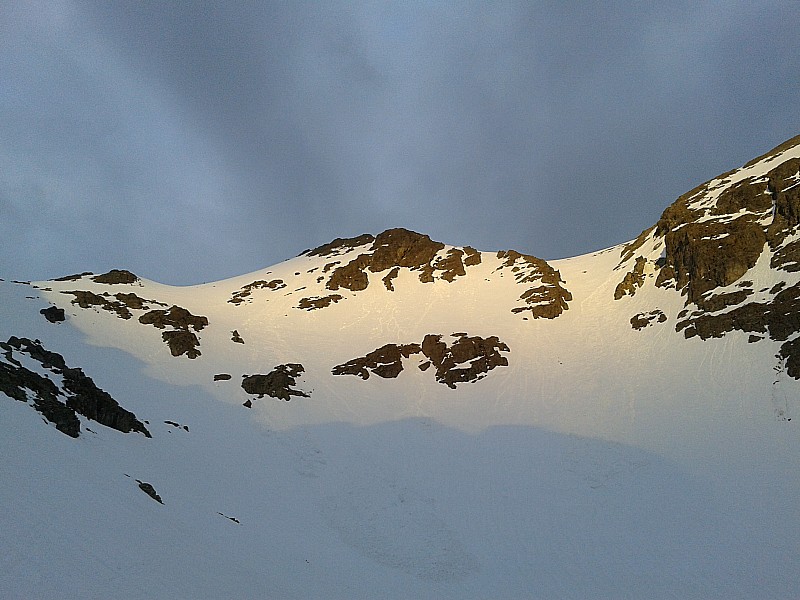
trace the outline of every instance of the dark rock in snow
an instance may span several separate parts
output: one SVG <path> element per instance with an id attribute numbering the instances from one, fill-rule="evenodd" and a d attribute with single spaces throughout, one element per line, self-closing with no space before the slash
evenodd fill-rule
<path id="1" fill-rule="evenodd" d="M 94 282 L 106 284 L 131 284 L 136 283 L 140 279 L 130 271 L 113 269 L 107 273 L 93 277 L 92 279 Z"/>
<path id="2" fill-rule="evenodd" d="M 269 373 L 264 376 L 263 374 L 245 375 L 241 384 L 243 389 L 249 394 L 257 395 L 260 399 L 265 395 L 284 400 L 289 401 L 292 396 L 309 397 L 308 393 L 294 388 L 297 379 L 305 370 L 301 364 L 291 363 L 277 366 Z"/>
<path id="3" fill-rule="evenodd" d="M 50 307 L 45 309 L 41 309 L 40 312 L 49 322 L 54 323 L 65 321 L 65 313 L 64 309 L 59 308 L 55 306 Z"/>

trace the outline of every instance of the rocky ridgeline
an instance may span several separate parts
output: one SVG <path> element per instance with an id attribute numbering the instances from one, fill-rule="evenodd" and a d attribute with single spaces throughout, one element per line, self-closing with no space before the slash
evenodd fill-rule
<path id="1" fill-rule="evenodd" d="M 530 255 L 525 255 L 513 250 L 497 252 L 497 258 L 503 261 L 498 270 L 510 269 L 514 275 L 516 283 L 527 288 L 519 297 L 524 304 L 512 309 L 512 313 L 530 313 L 531 318 L 555 318 L 568 308 L 568 302 L 572 300 L 572 295 L 564 286 L 559 272 L 545 261 Z"/>
<path id="2" fill-rule="evenodd" d="M 123 319 L 128 320 L 134 317 L 134 312 L 141 312 L 137 320 L 141 323 L 163 329 L 162 339 L 170 349 L 172 356 L 186 356 L 191 359 L 200 356 L 199 343 L 196 333 L 208 325 L 208 319 L 203 316 L 194 315 L 187 309 L 174 305 L 166 309 L 151 309 L 151 306 L 168 307 L 165 303 L 150 299 L 143 298 L 132 292 L 108 292 L 96 293 L 89 290 L 64 290 L 62 294 L 72 296 L 71 305 L 84 309 L 97 309 L 110 312 Z M 113 270 L 108 273 L 91 277 L 92 282 L 110 285 L 125 285 L 139 282 L 139 277 L 125 270 Z M 92 274 L 85 273 L 60 278 L 52 281 L 78 281 Z M 56 314 L 53 309 L 64 311 L 55 306 L 42 312 L 52 323 Z"/>
<path id="3" fill-rule="evenodd" d="M 338 238 L 330 243 L 304 253 L 308 256 L 330 257 L 339 256 L 364 246 L 364 251 L 345 264 L 328 262 L 323 272 L 332 271 L 325 285 L 331 291 L 345 289 L 355 292 L 367 289 L 369 282 L 368 273 L 387 273 L 381 280 L 388 291 L 394 291 L 393 281 L 399 273 L 400 267 L 419 272 L 420 282 L 431 283 L 436 278 L 451 282 L 457 277 L 466 275 L 466 268 L 481 263 L 481 257 L 478 251 L 470 247 L 449 249 L 443 257 L 439 254 L 446 246 L 442 243 L 434 241 L 428 236 L 401 228 L 386 230 L 377 236 L 366 234 L 353 238 Z"/>
<path id="4" fill-rule="evenodd" d="M 454 389 L 458 383 L 473 382 L 482 378 L 495 367 L 508 365 L 508 359 L 500 353 L 509 351 L 509 347 L 495 336 L 484 338 L 463 333 L 455 333 L 450 336 L 455 339 L 449 344 L 442 340 L 442 335 L 432 334 L 426 335 L 421 343 L 399 344 L 387 344 L 361 357 L 355 358 L 332 369 L 332 375 L 356 375 L 365 380 L 372 374 L 385 378 L 396 378 L 403 370 L 403 360 L 415 355 L 421 354 L 427 359 L 418 366 L 424 372 L 433 366 L 436 381 Z"/>
<path id="5" fill-rule="evenodd" d="M 125 433 L 136 432 L 152 437 L 145 426 L 133 413 L 121 407 L 111 395 L 96 386 L 93 381 L 79 368 L 69 368 L 60 354 L 46 350 L 39 341 L 11 336 L 7 342 L 0 342 L 0 347 L 4 351 L 0 360 L 0 392 L 18 401 L 28 402 L 48 421 L 54 424 L 57 430 L 71 437 L 79 437 L 81 430 L 79 415 L 108 427 Z M 49 371 L 61 383 L 57 384 L 49 377 L 23 366 L 23 359 L 37 362 L 41 370 Z"/>
<path id="6" fill-rule="evenodd" d="M 615 290 L 615 300 L 634 293 L 643 283 L 647 258 L 636 253 L 649 240 L 662 240 L 664 255 L 653 263 L 656 286 L 681 291 L 686 297 L 687 309 L 678 316 L 676 328 L 688 338 L 697 336 L 703 339 L 718 337 L 735 330 L 752 333 L 749 341 L 757 341 L 764 337 L 783 342 L 779 357 L 786 361 L 787 372 L 794 378 L 800 377 L 800 283 L 786 283 L 793 280 L 786 275 L 800 270 L 800 159 L 786 152 L 800 145 L 800 135 L 737 170 L 726 173 L 684 194 L 665 210 L 656 225 L 623 248 L 621 264 L 628 263 L 635 255 L 635 263 Z M 741 281 L 744 275 L 753 268 L 766 251 L 777 284 L 757 291 L 751 281 Z M 639 329 L 653 320 L 638 314 L 632 325 Z"/>

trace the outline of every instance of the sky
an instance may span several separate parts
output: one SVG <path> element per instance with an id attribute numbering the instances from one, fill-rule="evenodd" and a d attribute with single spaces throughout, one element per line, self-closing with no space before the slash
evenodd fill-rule
<path id="1" fill-rule="evenodd" d="M 800 132 L 800 42 L 796 36 L 800 2 L 583 2 L 267 2 L 108 2 L 27 0 L 0 4 L 0 278 L 37 280 L 79 272 L 123 268 L 163 283 L 185 285 L 217 280 L 264 268 L 334 239 L 401 226 L 430 235 L 434 240 L 486 250 L 514 249 L 550 260 L 587 253 L 634 238 L 682 193 L 765 152 Z"/>

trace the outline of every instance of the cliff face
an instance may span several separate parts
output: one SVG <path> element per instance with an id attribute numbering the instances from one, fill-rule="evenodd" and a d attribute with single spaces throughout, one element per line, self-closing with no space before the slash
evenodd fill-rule
<path id="1" fill-rule="evenodd" d="M 800 357 L 795 340 L 800 332 L 800 282 L 792 274 L 800 270 L 800 141 L 799 135 L 742 167 L 719 176 L 683 195 L 665 210 L 657 224 L 624 249 L 620 267 L 635 263 L 617 288 L 616 299 L 635 292 L 636 287 L 645 284 L 642 276 L 644 265 L 650 261 L 656 273 L 655 286 L 674 289 L 686 296 L 686 308 L 678 317 L 675 328 L 687 337 L 721 337 L 734 330 L 752 333 L 751 342 L 766 337 L 783 343 L 780 353 L 791 376 L 800 378 Z M 644 246 L 661 248 L 663 255 L 656 257 L 637 253 Z M 762 283 L 760 288 L 750 280 L 756 270 Z"/>

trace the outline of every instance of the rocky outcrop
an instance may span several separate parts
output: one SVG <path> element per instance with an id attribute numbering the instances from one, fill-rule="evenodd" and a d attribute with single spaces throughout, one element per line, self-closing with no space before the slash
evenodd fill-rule
<path id="1" fill-rule="evenodd" d="M 410 344 L 400 345 L 389 343 L 363 356 L 351 360 L 343 364 L 335 366 L 332 370 L 332 375 L 355 375 L 365 380 L 369 378 L 371 373 L 383 378 L 396 378 L 403 369 L 402 359 L 421 352 L 420 344 Z"/>
<path id="2" fill-rule="evenodd" d="M 342 264 L 333 270 L 326 284 L 327 289 L 334 291 L 344 289 L 356 292 L 366 289 L 369 284 L 369 273 L 379 273 L 389 271 L 381 280 L 388 291 L 394 291 L 393 281 L 403 268 L 419 273 L 419 280 L 424 283 L 433 282 L 437 277 L 450 283 L 457 277 L 466 275 L 466 267 L 480 264 L 480 253 L 472 248 L 451 248 L 443 255 L 439 255 L 446 245 L 432 240 L 428 236 L 401 228 L 386 230 L 374 238 L 368 235 L 350 239 L 340 239 L 307 253 L 310 256 L 323 256 L 343 254 L 372 243 L 369 247 L 345 264 L 335 262 L 326 264 L 323 272 L 327 272 L 337 264 Z"/>
<path id="3" fill-rule="evenodd" d="M 163 505 L 162 499 L 153 486 L 149 483 L 136 479 L 139 488 L 150 497 L 154 500 Z"/>
<path id="4" fill-rule="evenodd" d="M 454 389 L 458 383 L 474 382 L 482 378 L 495 367 L 508 365 L 508 360 L 500 352 L 509 352 L 509 348 L 495 336 L 484 338 L 463 333 L 455 333 L 450 336 L 454 340 L 449 344 L 442 340 L 443 335 L 435 334 L 426 335 L 421 343 L 399 344 L 387 344 L 365 355 L 332 368 L 332 375 L 355 375 L 367 380 L 371 374 L 384 378 L 396 378 L 403 370 L 403 361 L 414 355 L 423 355 L 426 361 L 420 364 L 420 369 L 426 371 L 433 365 L 436 381 Z"/>
<path id="5" fill-rule="evenodd" d="M 787 287 L 785 282 L 759 292 L 759 302 L 748 301 L 755 293 L 752 282 L 740 280 L 759 260 L 765 251 L 770 252 L 769 263 L 773 271 L 800 272 L 800 158 L 781 159 L 781 153 L 800 142 L 799 136 L 745 166 L 749 171 L 734 171 L 724 174 L 686 194 L 665 210 L 653 234 L 663 237 L 665 249 L 664 264 L 656 280 L 656 285 L 676 288 L 686 295 L 687 310 L 680 315 L 675 328 L 687 337 L 714 338 L 735 330 L 751 333 L 749 341 L 757 341 L 765 336 L 783 343 L 779 357 L 786 361 L 788 371 L 798 375 L 797 337 L 800 333 L 800 309 L 798 284 Z M 688 310 L 689 304 L 695 304 L 696 310 Z"/>
<path id="6" fill-rule="evenodd" d="M 363 234 L 353 238 L 337 238 L 331 242 L 318 247 L 312 250 L 308 250 L 299 255 L 316 256 L 333 256 L 346 253 L 356 248 L 372 243 L 376 238 L 370 234 Z"/>
<path id="7" fill-rule="evenodd" d="M 639 313 L 633 316 L 630 321 L 631 325 L 635 330 L 639 330 L 655 323 L 664 323 L 667 319 L 666 315 L 660 310 L 656 309 L 645 313 Z"/>
<path id="8" fill-rule="evenodd" d="M 93 275 L 92 271 L 82 272 L 82 273 L 64 276 L 50 280 L 57 282 L 76 281 L 84 277 Z"/>
<path id="9" fill-rule="evenodd" d="M 336 303 L 344 297 L 336 293 L 322 297 L 316 297 L 302 298 L 299 302 L 297 308 L 308 311 L 327 307 L 332 303 Z"/>
<path id="10" fill-rule="evenodd" d="M 173 329 L 162 332 L 162 339 L 169 346 L 172 356 L 176 357 L 185 354 L 191 359 L 196 358 L 202 354 L 197 348 L 200 343 L 195 333 L 189 330 L 200 331 L 208 324 L 208 319 L 203 316 L 194 315 L 187 309 L 174 305 L 167 310 L 152 310 L 139 317 L 139 322 L 143 324 L 149 324 L 160 329 L 169 327 Z"/>
<path id="11" fill-rule="evenodd" d="M 92 277 L 92 281 L 98 283 L 115 285 L 118 284 L 132 284 L 138 282 L 139 278 L 129 271 L 114 269 L 106 273 Z"/>
<path id="12" fill-rule="evenodd" d="M 55 306 L 51 306 L 51 307 L 43 309 L 39 311 L 50 323 L 56 323 L 65 321 L 66 318 L 64 309 L 59 308 Z"/>
<path id="13" fill-rule="evenodd" d="M 272 371 L 265 375 L 260 374 L 248 375 L 243 376 L 242 387 L 248 394 L 256 395 L 262 399 L 264 395 L 288 401 L 294 396 L 309 397 L 308 393 L 295 388 L 298 379 L 305 370 L 301 364 L 291 363 L 276 366 Z"/>
<path id="14" fill-rule="evenodd" d="M 81 432 L 79 415 L 124 433 L 135 432 L 151 437 L 143 423 L 132 413 L 121 407 L 115 399 L 98 387 L 80 368 L 69 368 L 60 354 L 46 350 L 38 341 L 13 336 L 0 346 L 4 351 L 4 360 L 0 360 L 0 390 L 8 396 L 19 401 L 28 402 L 61 432 L 72 437 L 78 437 Z M 57 386 L 52 380 L 25 367 L 22 363 L 24 355 L 61 379 Z"/>
<path id="15" fill-rule="evenodd" d="M 623 281 L 618 284 L 615 290 L 614 299 L 618 300 L 627 295 L 631 296 L 635 295 L 636 289 L 641 287 L 644 283 L 645 279 L 644 271 L 647 261 L 644 257 L 640 256 L 636 258 L 633 269 L 629 272 L 625 274 Z"/>
<path id="16" fill-rule="evenodd" d="M 267 289 L 275 291 L 285 288 L 287 283 L 280 279 L 275 279 L 270 281 L 262 280 L 258 280 L 244 286 L 232 295 L 228 302 L 233 304 L 238 305 L 249 299 L 253 291 L 259 289 Z"/>
<path id="17" fill-rule="evenodd" d="M 512 309 L 513 313 L 529 313 L 532 318 L 555 318 L 568 308 L 568 302 L 572 300 L 572 295 L 564 286 L 559 272 L 545 261 L 530 255 L 525 255 L 513 250 L 497 252 L 497 258 L 503 261 L 497 271 L 508 269 L 513 273 L 517 284 L 526 288 L 518 297 L 525 304 Z"/>
<path id="18" fill-rule="evenodd" d="M 144 310 L 149 309 L 150 304 L 165 306 L 163 303 L 153 300 L 148 300 L 140 297 L 134 293 L 116 293 L 113 296 L 107 292 L 99 294 L 86 290 L 77 290 L 73 291 L 61 291 L 62 294 L 75 296 L 71 303 L 85 309 L 88 308 L 97 308 L 111 312 L 123 319 L 129 319 L 133 316 L 131 310 Z"/>

